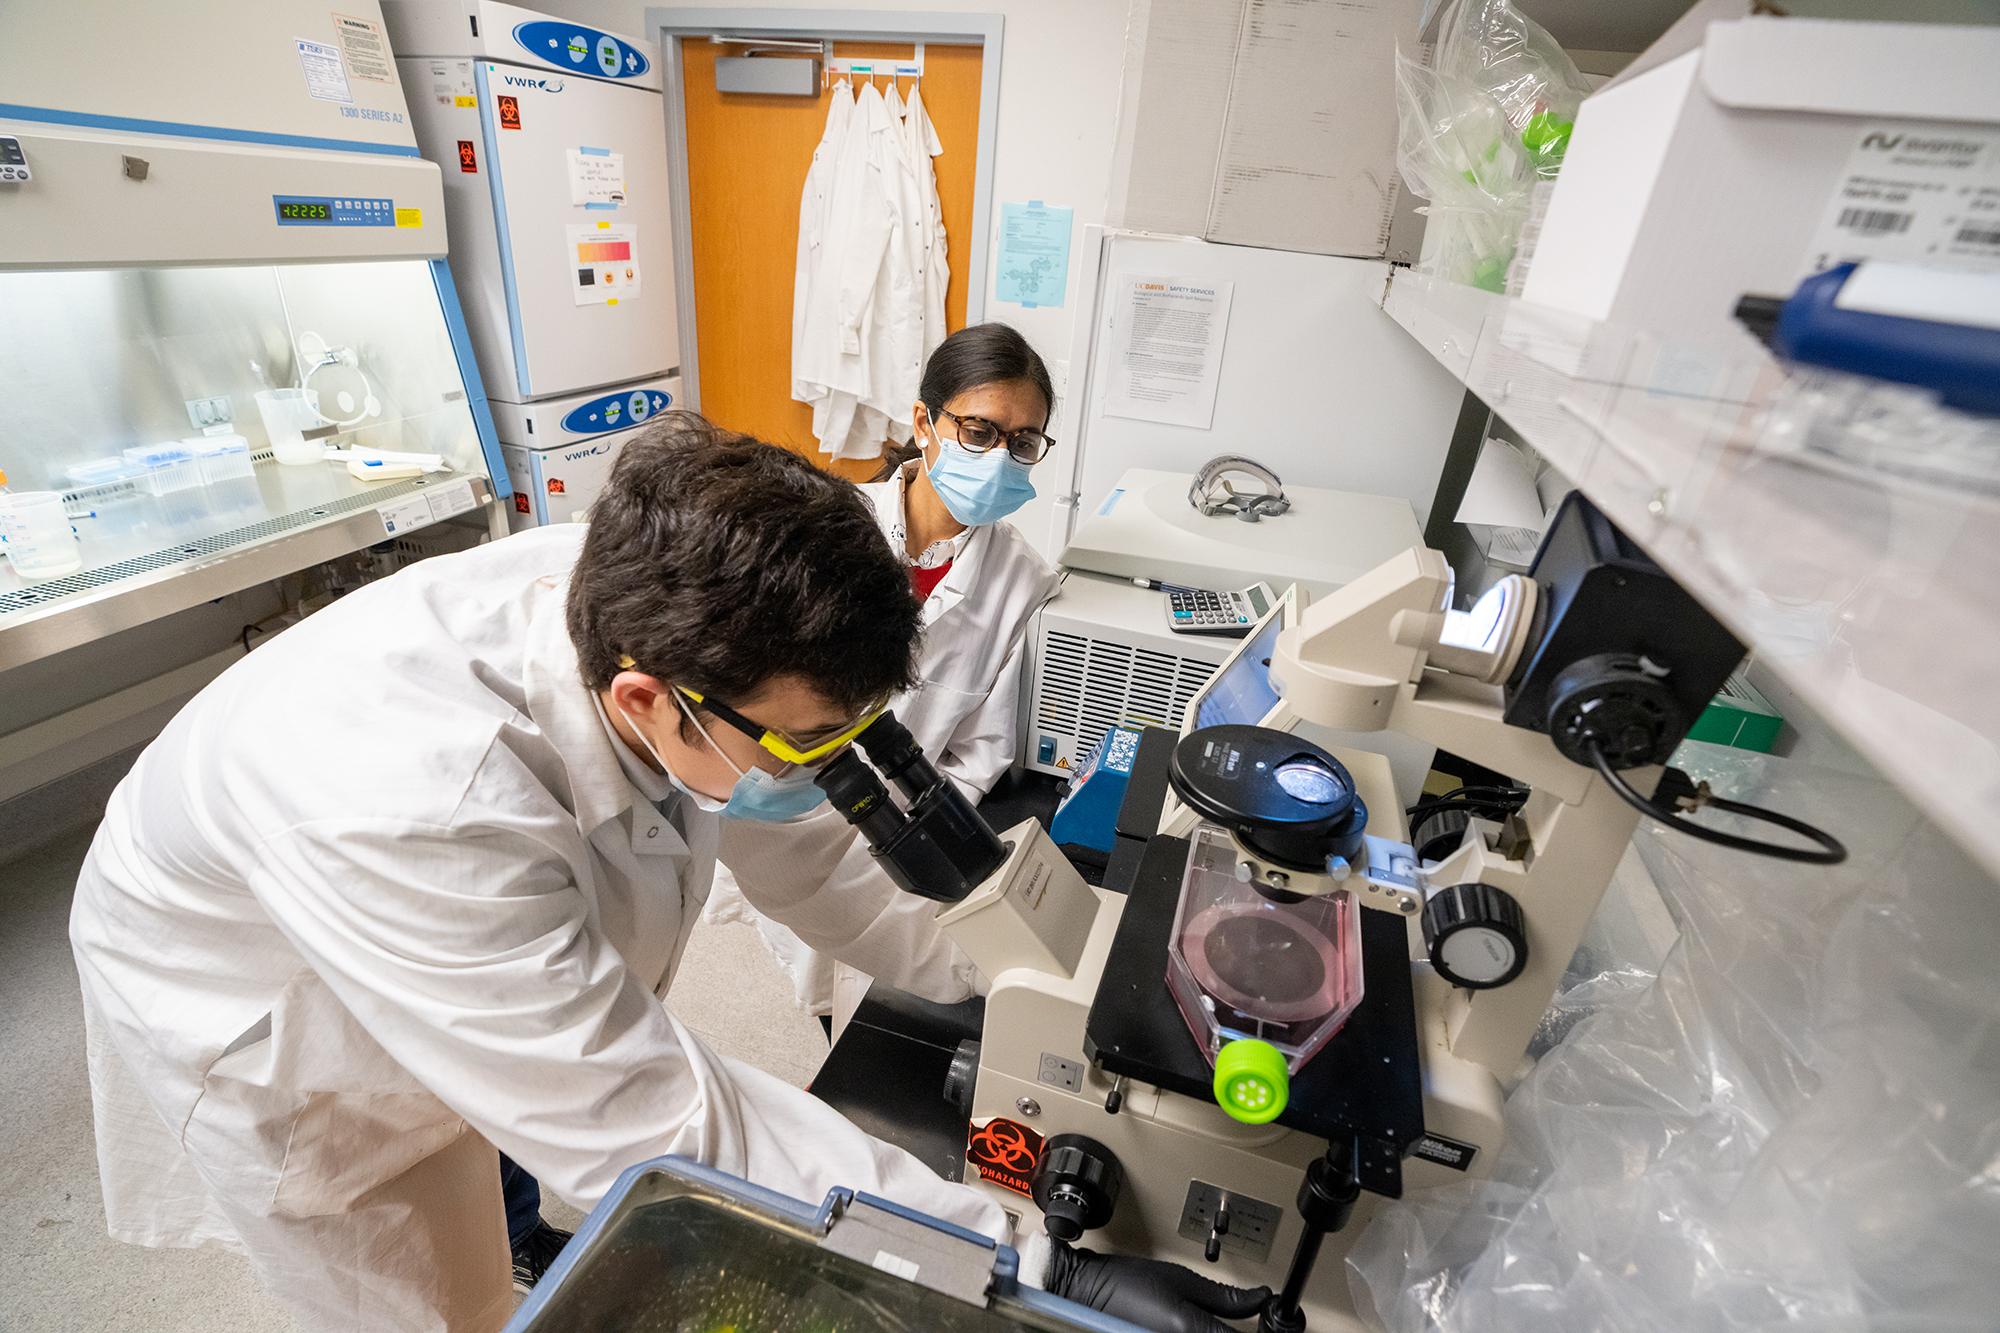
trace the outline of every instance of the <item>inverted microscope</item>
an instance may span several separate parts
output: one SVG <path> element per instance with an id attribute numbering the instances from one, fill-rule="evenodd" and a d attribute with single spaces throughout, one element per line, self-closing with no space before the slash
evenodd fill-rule
<path id="1" fill-rule="evenodd" d="M 817 779 L 899 887 L 938 902 L 937 922 L 990 980 L 980 1041 L 961 1050 L 945 1091 L 969 1116 L 965 1164 L 1029 1233 L 1198 1266 L 1220 1280 L 1277 1291 L 1259 1318 L 1263 1333 L 1355 1328 L 1340 1259 L 1379 1198 L 1488 1169 L 1504 1140 L 1503 1097 L 1643 811 L 1698 836 L 1801 860 L 1839 860 L 1838 842 L 1791 819 L 1723 801 L 1662 765 L 1743 655 L 1744 647 L 1583 497 L 1569 495 L 1526 576 L 1507 576 L 1465 612 L 1453 608 L 1453 576 L 1441 553 L 1414 547 L 1313 605 L 1292 589 L 1188 707 L 1180 734 L 1149 729 L 1125 795 L 1106 889 L 1091 888 L 1033 819 L 996 834 L 887 713 L 848 752 Z M 1412 847 L 1385 758 L 1365 750 L 1321 747 L 1289 730 L 1298 719 L 1351 734 L 1396 730 L 1508 777 L 1525 795 L 1504 818 L 1465 817 L 1456 845 Z M 1690 818 L 1705 803 L 1776 823 L 1816 844 L 1759 843 Z"/>

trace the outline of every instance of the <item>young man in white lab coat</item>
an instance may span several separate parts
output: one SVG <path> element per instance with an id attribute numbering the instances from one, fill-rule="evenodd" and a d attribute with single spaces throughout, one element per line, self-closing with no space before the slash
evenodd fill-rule
<path id="1" fill-rule="evenodd" d="M 504 1324 L 514 1301 L 496 1151 L 504 1151 L 567 1201 L 588 1208 L 634 1161 L 677 1152 L 810 1201 L 837 1184 L 870 1190 L 1000 1238 L 1008 1225 L 998 1206 L 860 1131 L 804 1092 L 704 1049 L 660 1003 L 707 888 L 722 831 L 810 808 L 810 773 L 782 762 L 768 742 L 825 757 L 908 677 L 919 618 L 904 573 L 855 490 L 792 456 L 675 412 L 627 447 L 588 528 L 554 527 L 420 565 L 344 599 L 243 660 L 181 711 L 114 794 L 79 881 L 71 931 L 84 994 L 100 1165 L 111 1234 L 149 1246 L 218 1243 L 244 1253 L 305 1329 L 490 1331 Z M 852 835 L 824 820 L 826 845 L 732 858 L 753 903 L 840 957 L 895 975 L 924 945 L 871 934 L 889 896 L 832 874 Z M 1181 1271 L 1077 1253 L 1053 1257 L 1049 1285 L 1109 1307 L 1182 1314 Z M 1196 1294 L 1234 1317 L 1257 1294 Z M 727 725 L 689 693 L 725 702 L 745 726 Z"/>

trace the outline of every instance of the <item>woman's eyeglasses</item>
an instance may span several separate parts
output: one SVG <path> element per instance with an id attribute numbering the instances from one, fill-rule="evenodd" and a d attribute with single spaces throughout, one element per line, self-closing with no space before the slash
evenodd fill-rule
<path id="1" fill-rule="evenodd" d="M 978 417 L 960 416 L 939 408 L 938 415 L 949 419 L 955 426 L 959 443 L 972 452 L 988 452 L 1004 443 L 1011 457 L 1025 465 L 1032 465 L 1044 457 L 1056 442 L 1040 431 L 1026 428 L 1006 435 L 991 422 Z"/>

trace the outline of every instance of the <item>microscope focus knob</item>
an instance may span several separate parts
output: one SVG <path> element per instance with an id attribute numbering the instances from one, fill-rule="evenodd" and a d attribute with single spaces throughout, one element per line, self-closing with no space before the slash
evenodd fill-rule
<path id="1" fill-rule="evenodd" d="M 1529 957 L 1524 915 L 1513 897 L 1497 887 L 1481 883 L 1467 883 L 1439 890 L 1426 903 L 1421 920 L 1428 956 L 1439 973 L 1455 986 L 1476 990 L 1499 987 L 1513 981 L 1523 970 Z"/>
<path id="2" fill-rule="evenodd" d="M 970 1118 L 973 1109 L 982 1047 L 978 1040 L 966 1039 L 960 1042 L 952 1057 L 942 1089 L 943 1100 L 954 1108 L 962 1117 Z"/>
<path id="3" fill-rule="evenodd" d="M 1080 1238 L 1084 1231 L 1100 1228 L 1110 1221 L 1123 1185 L 1123 1169 L 1110 1149 L 1085 1135 L 1061 1133 L 1048 1139 L 1029 1179 L 1032 1197 L 1045 1216 L 1046 1230 L 1051 1238 L 1070 1243 Z"/>

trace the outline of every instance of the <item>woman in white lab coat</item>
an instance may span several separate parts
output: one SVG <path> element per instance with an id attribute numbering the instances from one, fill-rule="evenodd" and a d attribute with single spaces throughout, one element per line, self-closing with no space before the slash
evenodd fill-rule
<path id="1" fill-rule="evenodd" d="M 915 442 L 891 453 L 876 481 L 863 487 L 923 606 L 924 633 L 917 690 L 896 700 L 897 712 L 941 770 L 976 802 L 1010 766 L 1015 756 L 1017 697 L 1030 617 L 1058 591 L 1056 572 L 1005 519 L 1035 495 L 1030 470 L 1054 444 L 1045 433 L 1053 408 L 1053 385 L 1042 359 L 1016 330 L 998 322 L 961 329 L 943 342 L 928 360 L 913 411 Z"/>
<path id="2" fill-rule="evenodd" d="M 875 482 L 862 486 L 896 555 L 905 563 L 925 624 L 917 686 L 890 705 L 944 775 L 976 803 L 1014 762 L 1019 688 L 1030 619 L 1059 587 L 1055 571 L 1005 518 L 1035 494 L 1030 471 L 1052 445 L 1045 433 L 1053 407 L 1054 388 L 1044 362 L 1017 330 L 989 322 L 964 329 L 944 340 L 926 364 L 913 414 L 915 441 L 891 451 Z M 852 1010 L 869 978 L 805 946 L 792 931 L 746 910 L 725 884 L 710 919 L 755 919 L 768 946 L 791 975 L 801 1007 L 823 1016 Z M 911 979 L 919 994 L 944 1002 L 966 998 L 978 982 L 969 961 L 945 944 L 924 945 L 933 906 L 911 897 L 887 909 L 906 921 L 913 955 L 922 947 L 930 960 Z M 858 875 L 866 870 L 866 847 L 857 845 L 844 869 Z M 935 961 L 947 949 L 952 959 L 948 975 Z"/>

